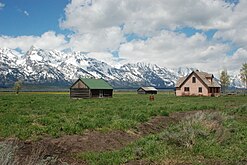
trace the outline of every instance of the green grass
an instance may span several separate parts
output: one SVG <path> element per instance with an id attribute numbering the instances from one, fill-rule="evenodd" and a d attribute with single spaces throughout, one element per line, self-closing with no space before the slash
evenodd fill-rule
<path id="1" fill-rule="evenodd" d="M 87 160 L 91 164 L 122 164 L 131 161 L 138 161 L 142 160 L 148 164 L 154 162 L 157 164 L 187 164 L 185 163 L 194 164 L 216 164 L 220 162 L 222 164 L 245 164 L 247 159 L 246 155 L 247 149 L 247 128 L 246 130 L 247 123 L 246 121 L 242 122 L 233 118 L 226 113 L 219 112 L 203 113 L 199 113 L 167 128 L 167 129 L 160 133 L 142 138 L 120 150 L 101 152 L 91 152 L 81 153 L 77 155 L 80 159 Z"/>
<path id="2" fill-rule="evenodd" d="M 62 93 L 22 93 L 18 95 L 11 93 L 0 93 L 0 138 L 16 137 L 20 139 L 27 139 L 36 140 L 45 136 L 59 137 L 60 136 L 74 134 L 82 134 L 87 130 L 107 131 L 116 130 L 128 130 L 135 127 L 138 123 L 142 123 L 148 121 L 151 117 L 161 115 L 166 116 L 173 112 L 199 110 L 212 110 L 221 115 L 215 116 L 198 116 L 170 126 L 161 133 L 144 137 L 119 150 L 103 152 L 91 152 L 81 153 L 76 156 L 92 164 L 119 164 L 138 160 L 163 164 L 177 161 L 177 163 L 186 162 L 197 164 L 211 164 L 215 161 L 225 162 L 225 164 L 240 164 L 247 161 L 247 96 L 201 97 L 177 97 L 162 93 L 155 96 L 155 101 L 149 101 L 149 95 L 140 95 L 130 92 L 114 93 L 113 98 L 107 99 L 79 99 L 81 100 L 70 99 L 68 94 Z M 219 122 L 217 127 L 209 127 L 215 120 Z"/>
<path id="3" fill-rule="evenodd" d="M 22 94 L 18 95 L 12 94 L 0 94 L 0 137 L 17 137 L 21 139 L 30 139 L 39 137 L 45 135 L 50 135 L 56 137 L 66 134 L 80 134 L 87 130 L 99 130 L 103 131 L 112 130 L 126 130 L 135 126 L 139 123 L 148 121 L 150 117 L 160 115 L 167 115 L 171 112 L 180 111 L 201 110 L 208 109 L 218 110 L 233 109 L 246 103 L 246 97 L 242 96 L 220 97 L 216 98 L 206 97 L 177 97 L 160 94 L 155 96 L 155 101 L 149 101 L 149 95 L 139 95 L 132 93 L 128 93 L 124 94 L 115 94 L 113 98 L 109 99 L 82 99 L 78 100 L 70 99 L 68 95 L 64 94 Z"/>

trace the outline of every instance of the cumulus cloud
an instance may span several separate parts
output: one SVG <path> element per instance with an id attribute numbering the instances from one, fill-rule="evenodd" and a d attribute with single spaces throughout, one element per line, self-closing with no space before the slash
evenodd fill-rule
<path id="1" fill-rule="evenodd" d="M 245 47 L 243 48 L 247 49 L 247 38 L 245 37 L 243 37 L 247 35 L 247 15 L 246 11 L 247 5 L 247 1 L 240 1 L 240 4 L 235 7 L 234 12 L 235 13 L 230 16 L 229 17 L 230 23 L 228 24 L 232 25 L 228 27 L 217 32 L 214 37 L 216 39 L 220 39 L 232 42 L 240 47 Z"/>
<path id="2" fill-rule="evenodd" d="M 121 31 L 120 27 L 109 27 L 111 28 L 107 28 L 99 30 L 94 32 L 82 34 L 80 33 L 74 33 L 76 34 L 70 36 L 70 41 L 69 46 L 74 50 L 91 52 L 92 51 L 110 51 L 118 50 L 120 44 L 125 40 L 123 36 L 123 32 Z"/>
<path id="3" fill-rule="evenodd" d="M 159 64 L 157 65 L 173 68 L 180 66 L 191 67 L 195 67 L 203 70 L 212 71 L 220 69 L 219 61 L 223 61 L 225 57 L 226 52 L 229 50 L 229 46 L 223 44 L 217 43 L 212 43 L 208 41 L 205 35 L 198 33 L 190 37 L 186 37 L 184 34 L 180 34 L 164 30 L 160 34 L 149 39 L 145 41 L 140 40 L 127 43 L 121 45 L 119 53 L 126 61 L 135 62 L 139 61 L 141 62 Z"/>
<path id="4" fill-rule="evenodd" d="M 232 55 L 234 56 L 226 56 L 224 60 L 225 67 L 229 69 L 232 74 L 238 74 L 241 67 L 243 63 L 247 63 L 247 49 L 241 48 L 240 48 Z"/>
<path id="5" fill-rule="evenodd" d="M 88 57 L 95 58 L 98 60 L 102 61 L 110 65 L 114 65 L 112 66 L 116 65 L 116 61 L 119 59 L 117 58 L 112 57 L 112 54 L 108 52 L 91 52 L 87 54 Z"/>
<path id="6" fill-rule="evenodd" d="M 158 0 L 107 0 L 103 1 L 97 0 L 73 0 L 65 7 L 65 18 L 60 23 L 61 28 L 69 29 L 75 32 L 70 38 L 70 46 L 77 50 L 90 51 L 101 51 L 103 52 L 119 50 L 119 56 L 126 62 L 147 62 L 156 63 L 162 66 L 172 67 L 181 66 L 197 67 L 209 71 L 214 71 L 225 66 L 228 60 L 227 52 L 231 49 L 229 44 L 221 42 L 223 40 L 231 40 L 236 43 L 244 45 L 247 41 L 237 31 L 242 31 L 245 35 L 246 27 L 246 15 L 244 11 L 246 7 L 246 2 L 240 1 L 239 4 L 229 3 L 223 0 L 192 0 L 188 1 L 174 0 L 173 1 L 167 0 L 162 1 Z M 189 37 L 183 34 L 176 32 L 176 28 L 182 28 L 184 27 L 190 27 L 203 31 Z M 134 39 L 129 42 L 124 38 L 129 34 L 136 34 L 144 37 L 148 40 Z M 212 29 L 217 29 L 215 36 L 209 41 L 203 32 Z"/>
<path id="7" fill-rule="evenodd" d="M 40 36 L 20 36 L 16 37 L 4 36 L 0 36 L 0 44 L 3 48 L 4 47 L 15 49 L 20 49 L 24 52 L 28 50 L 33 45 L 34 45 L 40 48 L 47 49 L 56 49 L 61 50 L 67 47 L 66 46 L 67 41 L 65 40 L 65 36 L 60 34 L 56 34 L 56 33 L 52 31 L 47 31 L 49 32 L 46 32 Z"/>
<path id="8" fill-rule="evenodd" d="M 97 1 L 81 0 L 73 0 L 69 3 L 65 9 L 65 13 L 66 17 L 60 24 L 62 28 L 67 28 L 79 33 L 88 33 L 117 26 L 122 24 L 125 16 L 127 16 L 126 13 L 122 13 L 125 9 L 122 5 L 126 2 L 122 2 L 118 0 L 106 0 L 102 1 L 96 0 Z"/>
<path id="9" fill-rule="evenodd" d="M 217 72 L 226 66 L 233 71 L 239 70 L 243 61 L 246 61 L 247 40 L 245 36 L 247 35 L 247 12 L 245 11 L 247 7 L 247 1 L 241 0 L 237 3 L 228 3 L 232 1 L 220 0 L 190 0 L 188 1 L 174 0 L 84 0 L 71 0 L 64 9 L 65 17 L 60 20 L 60 28 L 72 30 L 73 34 L 65 37 L 64 35 L 49 31 L 40 36 L 22 36 L 16 37 L 0 36 L 0 44 L 7 47 L 14 48 L 18 47 L 25 51 L 33 44 L 41 48 L 52 49 L 58 49 L 73 48 L 71 50 L 91 52 L 89 56 L 113 63 L 116 61 L 111 54 L 111 52 L 118 52 L 121 62 L 140 62 L 155 63 L 161 66 L 174 68 L 180 66 L 196 67 L 201 70 L 212 72 Z M 191 28 L 198 30 L 198 33 L 187 35 L 177 31 L 177 29 L 183 29 L 184 27 Z M 209 39 L 205 32 L 213 29 L 217 30 L 213 37 Z M 228 52 L 232 49 L 232 44 L 239 49 L 229 57 Z M 139 38 L 132 37 L 131 41 L 126 37 L 132 34 L 141 37 Z"/>
<path id="10" fill-rule="evenodd" d="M 64 21 L 61 22 L 61 27 L 71 29 L 81 33 L 85 33 L 96 30 L 124 24 L 124 31 L 127 33 L 134 33 L 145 34 L 150 33 L 163 28 L 175 29 L 174 28 L 182 26 L 190 26 L 201 29 L 224 28 L 229 27 L 229 17 L 232 13 L 232 6 L 221 0 L 193 0 L 189 1 L 173 0 L 174 1 L 166 0 L 162 1 L 158 0 L 149 1 L 151 0 L 107 0 L 103 1 L 97 0 L 87 4 L 88 0 L 80 1 L 76 0 L 72 0 L 70 4 L 68 4 L 65 10 L 66 17 Z"/>

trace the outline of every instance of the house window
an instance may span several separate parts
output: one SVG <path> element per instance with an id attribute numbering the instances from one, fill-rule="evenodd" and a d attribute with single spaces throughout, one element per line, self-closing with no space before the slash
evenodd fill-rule
<path id="1" fill-rule="evenodd" d="M 192 77 L 192 83 L 196 83 L 196 77 Z"/>
<path id="2" fill-rule="evenodd" d="M 189 91 L 190 90 L 189 87 L 184 87 L 184 91 Z"/>
<path id="3" fill-rule="evenodd" d="M 202 93 L 202 87 L 199 87 L 198 90 L 199 93 Z"/>

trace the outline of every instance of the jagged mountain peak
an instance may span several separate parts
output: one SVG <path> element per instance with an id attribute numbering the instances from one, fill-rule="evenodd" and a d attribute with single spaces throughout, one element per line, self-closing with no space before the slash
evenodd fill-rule
<path id="1" fill-rule="evenodd" d="M 39 50 L 39 48 L 34 45 L 32 45 L 29 50 L 31 51 L 35 50 Z"/>
<path id="2" fill-rule="evenodd" d="M 182 77 L 186 76 L 193 71 L 198 70 L 196 68 L 188 67 L 179 67 L 175 69 L 173 69 L 178 75 L 178 76 Z"/>
<path id="3" fill-rule="evenodd" d="M 43 50 L 36 47 L 37 46 L 32 45 L 28 51 L 27 50 L 26 55 L 32 55 L 36 53 L 37 52 L 41 51 Z"/>
<path id="4" fill-rule="evenodd" d="M 87 53 L 83 52 L 70 52 L 72 51 L 65 52 L 57 50 L 49 50 L 41 49 L 33 46 L 24 54 L 15 54 L 13 49 L 0 48 L 0 86 L 7 86 L 12 83 L 17 79 L 22 79 L 24 83 L 35 84 L 50 84 L 56 86 L 60 84 L 71 84 L 76 79 L 80 77 L 89 77 L 102 78 L 110 82 L 115 87 L 128 87 L 130 88 L 142 86 L 149 86 L 149 85 L 161 88 L 168 87 L 173 87 L 178 77 L 185 76 L 191 72 L 194 68 L 181 67 L 176 69 L 170 69 L 153 64 L 140 62 L 124 64 L 117 68 L 106 63 L 91 57 L 88 57 Z M 232 81 L 237 86 L 241 86 L 238 81 Z"/>
<path id="5" fill-rule="evenodd" d="M 18 53 L 14 50 L 7 48 L 0 48 L 0 56 L 8 56 L 12 58 L 18 55 Z"/>

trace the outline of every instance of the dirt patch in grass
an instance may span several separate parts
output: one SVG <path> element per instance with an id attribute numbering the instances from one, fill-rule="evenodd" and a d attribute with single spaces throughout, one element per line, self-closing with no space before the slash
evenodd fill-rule
<path id="1" fill-rule="evenodd" d="M 138 138 L 137 136 L 123 131 L 115 131 L 111 132 L 104 133 L 100 132 L 88 132 L 81 136 L 77 135 L 68 136 L 64 136 L 60 138 L 54 139 L 51 140 L 51 143 L 56 146 L 62 149 L 71 153 L 83 152 L 94 151 L 103 151 L 119 149 Z"/>
<path id="2" fill-rule="evenodd" d="M 101 132 L 93 131 L 85 133 L 82 135 L 67 135 L 56 139 L 52 138 L 45 138 L 39 141 L 22 141 L 14 139 L 10 139 L 0 142 L 0 153 L 7 155 L 9 155 L 8 160 L 0 157 L 0 164 L 14 164 L 19 165 L 44 164 L 48 165 L 52 164 L 59 165 L 70 164 L 74 165 L 81 164 L 87 164 L 86 162 L 79 160 L 75 159 L 73 155 L 79 152 L 100 151 L 107 151 L 119 149 L 136 140 L 141 137 L 146 135 L 160 132 L 170 125 L 171 123 L 175 123 L 187 116 L 194 114 L 199 111 L 192 111 L 190 112 L 179 112 L 170 114 L 170 116 L 158 116 L 153 118 L 149 121 L 138 125 L 135 129 L 132 129 L 128 131 L 121 131 Z M 10 149 L 1 148 L 1 144 L 5 145 L 10 147 Z M 141 163 L 139 162 L 130 162 L 130 164 Z M 8 152 L 10 153 L 3 153 Z"/>
<path id="3" fill-rule="evenodd" d="M 81 136 L 77 135 L 64 136 L 56 139 L 52 138 L 45 138 L 42 140 L 34 142 L 32 141 L 22 141 L 11 139 L 1 142 L 5 145 L 9 145 L 10 149 L 7 151 L 13 153 L 12 157 L 8 158 L 8 162 L 8 164 L 17 164 L 21 165 L 36 164 L 54 164 L 59 165 L 66 164 L 75 164 L 73 165 L 82 164 L 86 164 L 86 162 L 74 159 L 72 155 L 79 152 L 98 151 L 103 151 L 119 149 L 138 138 L 138 136 L 127 133 L 123 131 L 114 131 L 106 133 L 96 132 L 88 132 Z M 7 160 L 0 160 L 0 164 L 4 164 Z M 8 153 L 4 154 L 8 156 Z M 0 150 L 1 153 L 1 147 Z"/>
<path id="4" fill-rule="evenodd" d="M 176 122 L 177 120 L 171 117 L 165 116 L 157 116 L 153 118 L 149 121 L 138 125 L 135 130 L 134 132 L 135 132 L 140 135 L 143 136 L 150 134 L 152 134 L 157 133 L 161 131 L 167 127 L 172 123 Z"/>

